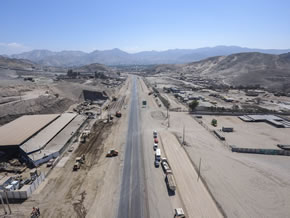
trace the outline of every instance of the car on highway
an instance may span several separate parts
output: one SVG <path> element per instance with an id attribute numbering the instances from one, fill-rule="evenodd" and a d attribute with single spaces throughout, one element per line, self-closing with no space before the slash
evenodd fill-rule
<path id="1" fill-rule="evenodd" d="M 154 143 L 153 146 L 154 151 L 158 148 L 158 144 L 156 143 Z"/>
<path id="2" fill-rule="evenodd" d="M 155 138 L 154 140 L 154 144 L 155 142 L 157 145 L 158 141 L 158 138 Z"/>
<path id="3" fill-rule="evenodd" d="M 153 136 L 157 136 L 157 131 L 155 129 L 153 132 Z"/>
<path id="4" fill-rule="evenodd" d="M 155 158 L 154 164 L 157 169 L 159 166 L 159 161 L 156 159 Z"/>
<path id="5" fill-rule="evenodd" d="M 185 216 L 184 212 L 182 208 L 176 208 L 175 211 L 175 216 L 173 217 L 180 218 L 185 218 Z"/>
<path id="6" fill-rule="evenodd" d="M 158 149 L 156 149 L 155 154 L 155 159 L 158 161 L 162 160 L 161 159 L 161 151 L 158 147 Z"/>

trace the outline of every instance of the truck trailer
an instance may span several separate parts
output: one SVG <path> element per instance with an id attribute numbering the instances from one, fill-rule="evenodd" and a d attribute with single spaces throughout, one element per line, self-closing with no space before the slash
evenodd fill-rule
<path id="1" fill-rule="evenodd" d="M 176 190 L 176 185 L 174 177 L 172 173 L 173 172 L 168 170 L 166 176 L 166 180 L 168 188 L 173 192 L 177 191 Z"/>

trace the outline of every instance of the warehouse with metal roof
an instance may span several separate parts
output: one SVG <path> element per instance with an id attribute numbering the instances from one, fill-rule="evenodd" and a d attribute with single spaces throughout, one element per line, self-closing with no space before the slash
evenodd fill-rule
<path id="1" fill-rule="evenodd" d="M 50 114 L 48 115 L 29 115 L 23 116 L 7 124 L 0 127 L 0 147 L 19 146 L 28 140 L 39 132 L 44 128 L 55 120 L 61 115 L 59 114 Z"/>
<path id="2" fill-rule="evenodd" d="M 73 137 L 77 135 L 78 130 L 81 128 L 87 119 L 88 117 L 74 113 L 65 113 L 63 114 L 33 115 L 23 116 L 5 125 L 0 127 L 0 150 L 3 154 L 0 158 L 3 158 L 8 155 L 16 154 L 21 157 L 22 162 L 26 162 L 30 166 L 36 166 L 60 155 L 67 144 Z"/>
<path id="3" fill-rule="evenodd" d="M 74 119 L 77 115 L 78 114 L 70 113 L 65 113 L 61 115 L 54 121 L 47 126 L 41 131 L 37 134 L 21 145 L 21 149 L 25 151 L 28 154 L 35 152 L 44 148 L 58 133 Z"/>

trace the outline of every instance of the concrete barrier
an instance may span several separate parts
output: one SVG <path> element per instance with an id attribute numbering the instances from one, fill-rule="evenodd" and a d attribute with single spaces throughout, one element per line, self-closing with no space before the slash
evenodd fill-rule
<path id="1" fill-rule="evenodd" d="M 232 146 L 230 146 L 232 152 L 245 153 L 261 154 L 268 155 L 275 155 L 290 156 L 290 151 L 274 149 L 263 149 L 247 148 L 243 148 Z"/>
<path id="2" fill-rule="evenodd" d="M 216 130 L 213 131 L 216 136 L 221 140 L 224 141 L 225 139 L 225 138 L 221 133 Z"/>

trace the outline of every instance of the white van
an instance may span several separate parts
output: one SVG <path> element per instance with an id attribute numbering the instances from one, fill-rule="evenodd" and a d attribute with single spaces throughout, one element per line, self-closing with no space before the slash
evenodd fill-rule
<path id="1" fill-rule="evenodd" d="M 156 149 L 155 155 L 155 159 L 159 161 L 161 160 L 161 151 L 158 147 L 158 149 Z"/>

